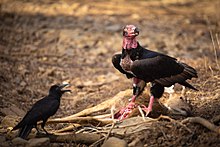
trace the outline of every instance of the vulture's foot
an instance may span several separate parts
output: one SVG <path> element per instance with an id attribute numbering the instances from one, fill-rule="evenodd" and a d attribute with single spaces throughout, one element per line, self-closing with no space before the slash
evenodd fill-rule
<path id="1" fill-rule="evenodd" d="M 149 107 L 144 106 L 146 105 L 141 105 L 141 109 L 146 113 L 145 116 L 148 116 L 151 111 L 152 111 L 152 107 L 147 106 Z"/>
<path id="2" fill-rule="evenodd" d="M 151 95 L 150 100 L 147 108 L 145 105 L 141 105 L 143 111 L 145 111 L 147 117 L 148 115 L 152 110 L 152 108 L 154 100 L 154 96 L 152 96 Z"/>
<path id="3" fill-rule="evenodd" d="M 122 120 L 126 118 L 127 118 L 127 117 L 132 111 L 136 106 L 137 108 L 137 106 L 134 102 L 130 102 L 127 106 L 118 111 L 114 116 L 115 119 Z"/>

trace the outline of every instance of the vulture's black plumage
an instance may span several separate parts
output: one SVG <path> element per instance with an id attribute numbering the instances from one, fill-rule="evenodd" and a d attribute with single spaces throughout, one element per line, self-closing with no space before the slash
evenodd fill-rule
<path id="1" fill-rule="evenodd" d="M 12 130 L 12 131 L 15 130 L 20 129 L 18 137 L 20 137 L 24 139 L 26 139 L 29 134 L 34 126 L 38 132 L 37 126 L 37 122 L 42 120 L 43 122 L 41 125 L 42 129 L 47 133 L 47 132 L 44 128 L 46 122 L 48 118 L 56 113 L 60 105 L 60 99 L 62 95 L 63 94 L 68 91 L 71 91 L 69 90 L 63 90 L 61 89 L 68 85 L 69 84 L 64 84 L 60 85 L 52 85 L 49 91 L 49 95 L 38 101 L 37 101 L 27 113 L 24 117 Z"/>
<path id="2" fill-rule="evenodd" d="M 138 29 L 133 25 L 127 25 L 123 30 L 123 37 L 124 35 L 123 41 L 122 54 L 115 54 L 112 58 L 112 62 L 115 68 L 119 70 L 119 71 L 127 76 L 127 78 L 133 78 L 134 83 L 133 86 L 133 95 L 132 102 L 134 102 L 136 98 L 141 92 L 145 88 L 145 84 L 140 85 L 140 81 L 144 81 L 145 83 L 150 82 L 152 83 L 151 92 L 152 96 L 157 98 L 161 97 L 164 91 L 164 87 L 168 87 L 174 85 L 172 84 L 178 83 L 191 89 L 198 90 L 189 84 L 186 80 L 190 79 L 194 77 L 197 78 L 197 73 L 195 69 L 186 64 L 181 62 L 174 58 L 166 55 L 143 48 L 136 40 L 136 37 L 139 33 Z M 151 106 L 143 109 L 148 110 L 147 114 L 152 110 Z M 133 105 L 131 102 L 128 106 Z"/>

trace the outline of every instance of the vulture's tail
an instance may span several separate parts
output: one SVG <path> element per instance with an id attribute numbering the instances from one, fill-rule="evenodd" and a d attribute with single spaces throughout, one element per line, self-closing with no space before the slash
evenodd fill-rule
<path id="1" fill-rule="evenodd" d="M 185 81 L 183 82 L 178 83 L 184 86 L 194 90 L 199 91 L 199 90 L 194 87 Z"/>

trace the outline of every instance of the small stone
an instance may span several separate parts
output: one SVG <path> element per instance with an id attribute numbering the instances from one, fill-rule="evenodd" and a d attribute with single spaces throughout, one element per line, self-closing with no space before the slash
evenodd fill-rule
<path id="1" fill-rule="evenodd" d="M 32 138 L 34 139 L 30 139 L 28 142 L 27 146 L 29 147 L 33 147 L 48 146 L 50 143 L 50 139 L 48 138 Z"/>
<path id="2" fill-rule="evenodd" d="M 18 145 L 25 146 L 26 145 L 28 141 L 19 137 L 17 137 L 12 140 L 13 145 L 18 146 Z"/>
<path id="3" fill-rule="evenodd" d="M 111 137 L 100 147 L 127 147 L 128 145 L 126 141 L 115 137 Z"/>

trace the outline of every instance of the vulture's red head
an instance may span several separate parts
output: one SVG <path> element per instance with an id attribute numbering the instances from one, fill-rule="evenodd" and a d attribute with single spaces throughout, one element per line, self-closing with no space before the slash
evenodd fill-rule
<path id="1" fill-rule="evenodd" d="M 133 25 L 126 25 L 123 29 L 123 37 L 124 35 L 123 39 L 123 43 L 122 45 L 123 49 L 128 49 L 128 50 L 133 48 L 137 48 L 138 44 L 136 40 L 136 36 L 140 35 L 139 34 L 139 31 L 137 27 Z"/>
<path id="2" fill-rule="evenodd" d="M 137 27 L 133 25 L 126 25 L 123 30 L 123 36 L 126 37 L 135 37 L 139 35 L 139 31 Z"/>

